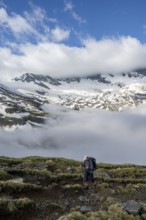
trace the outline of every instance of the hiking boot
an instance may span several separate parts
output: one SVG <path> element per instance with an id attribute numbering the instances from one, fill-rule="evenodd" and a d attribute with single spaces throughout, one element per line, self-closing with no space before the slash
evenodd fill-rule
<path id="1" fill-rule="evenodd" d="M 89 189 L 89 185 L 88 184 L 84 184 L 83 187 L 84 191 L 85 190 Z"/>

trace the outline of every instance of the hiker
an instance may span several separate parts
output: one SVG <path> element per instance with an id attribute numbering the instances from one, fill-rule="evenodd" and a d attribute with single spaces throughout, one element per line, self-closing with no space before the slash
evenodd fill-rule
<path id="1" fill-rule="evenodd" d="M 89 188 L 89 183 L 93 184 L 94 182 L 94 176 L 93 172 L 96 168 L 96 159 L 92 157 L 86 156 L 83 159 L 82 169 L 83 171 L 83 186 L 85 189 Z"/>

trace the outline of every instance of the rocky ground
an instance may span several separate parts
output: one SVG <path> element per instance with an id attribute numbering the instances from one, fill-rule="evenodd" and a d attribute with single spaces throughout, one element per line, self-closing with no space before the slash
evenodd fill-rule
<path id="1" fill-rule="evenodd" d="M 121 165 L 103 164 L 104 163 L 97 164 L 97 168 L 94 173 L 95 175 L 95 185 L 86 190 L 83 189 L 82 184 L 81 162 L 62 158 L 52 158 L 30 157 L 19 159 L 0 157 L 0 220 L 15 220 L 19 219 L 24 220 L 91 220 L 135 220 L 133 219 L 140 220 L 146 219 L 146 167 L 142 166 L 125 164 Z"/>

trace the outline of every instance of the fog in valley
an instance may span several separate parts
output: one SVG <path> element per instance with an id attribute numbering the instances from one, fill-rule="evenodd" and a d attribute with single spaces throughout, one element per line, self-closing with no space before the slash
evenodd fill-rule
<path id="1" fill-rule="evenodd" d="M 97 162 L 116 163 L 128 163 L 145 164 L 146 144 L 146 105 L 130 112 L 110 112 L 102 110 L 90 109 L 82 111 L 68 110 L 63 107 L 59 107 L 55 105 L 46 105 L 45 109 L 50 113 L 45 125 L 39 128 L 33 128 L 29 125 L 12 130 L 1 130 L 0 135 L 0 151 L 2 156 L 22 157 L 26 156 L 35 155 L 50 157 L 65 157 L 80 160 L 86 155 L 94 156 L 97 160 Z"/>

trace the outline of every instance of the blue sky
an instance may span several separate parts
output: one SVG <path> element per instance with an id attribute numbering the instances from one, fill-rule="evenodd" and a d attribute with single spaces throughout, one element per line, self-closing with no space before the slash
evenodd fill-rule
<path id="1" fill-rule="evenodd" d="M 146 42 L 146 32 L 145 28 L 146 22 L 146 15 L 145 11 L 146 5 L 146 0 L 74 0 L 70 1 L 60 0 L 45 0 L 41 1 L 39 0 L 35 0 L 30 1 L 24 0 L 19 1 L 17 0 L 3 0 L 3 4 L 5 4 L 7 8 L 7 12 L 10 14 L 15 13 L 24 16 L 24 12 L 28 11 L 30 14 L 32 11 L 32 7 L 37 6 L 46 12 L 46 17 L 54 19 L 60 26 L 71 30 L 71 36 L 67 42 L 73 45 L 79 44 L 78 39 L 79 36 L 83 37 L 89 36 L 93 37 L 99 40 L 104 37 L 107 37 L 123 35 L 125 36 L 129 35 L 138 39 L 142 42 Z M 55 24 L 50 22 L 45 22 L 49 27 L 53 27 Z"/>
<path id="2" fill-rule="evenodd" d="M 15 75 L 26 72 L 31 72 L 47 74 L 55 76 L 74 75 L 82 75 L 94 73 L 114 72 L 115 73 L 132 70 L 138 68 L 145 68 L 146 48 L 145 44 L 146 40 L 146 15 L 145 11 L 146 5 L 146 0 L 42 0 L 44 1 L 36 0 L 29 1 L 25 0 L 4 0 L 0 2 L 0 51 L 0 56 L 1 60 L 0 65 L 2 74 L 10 75 Z"/>

